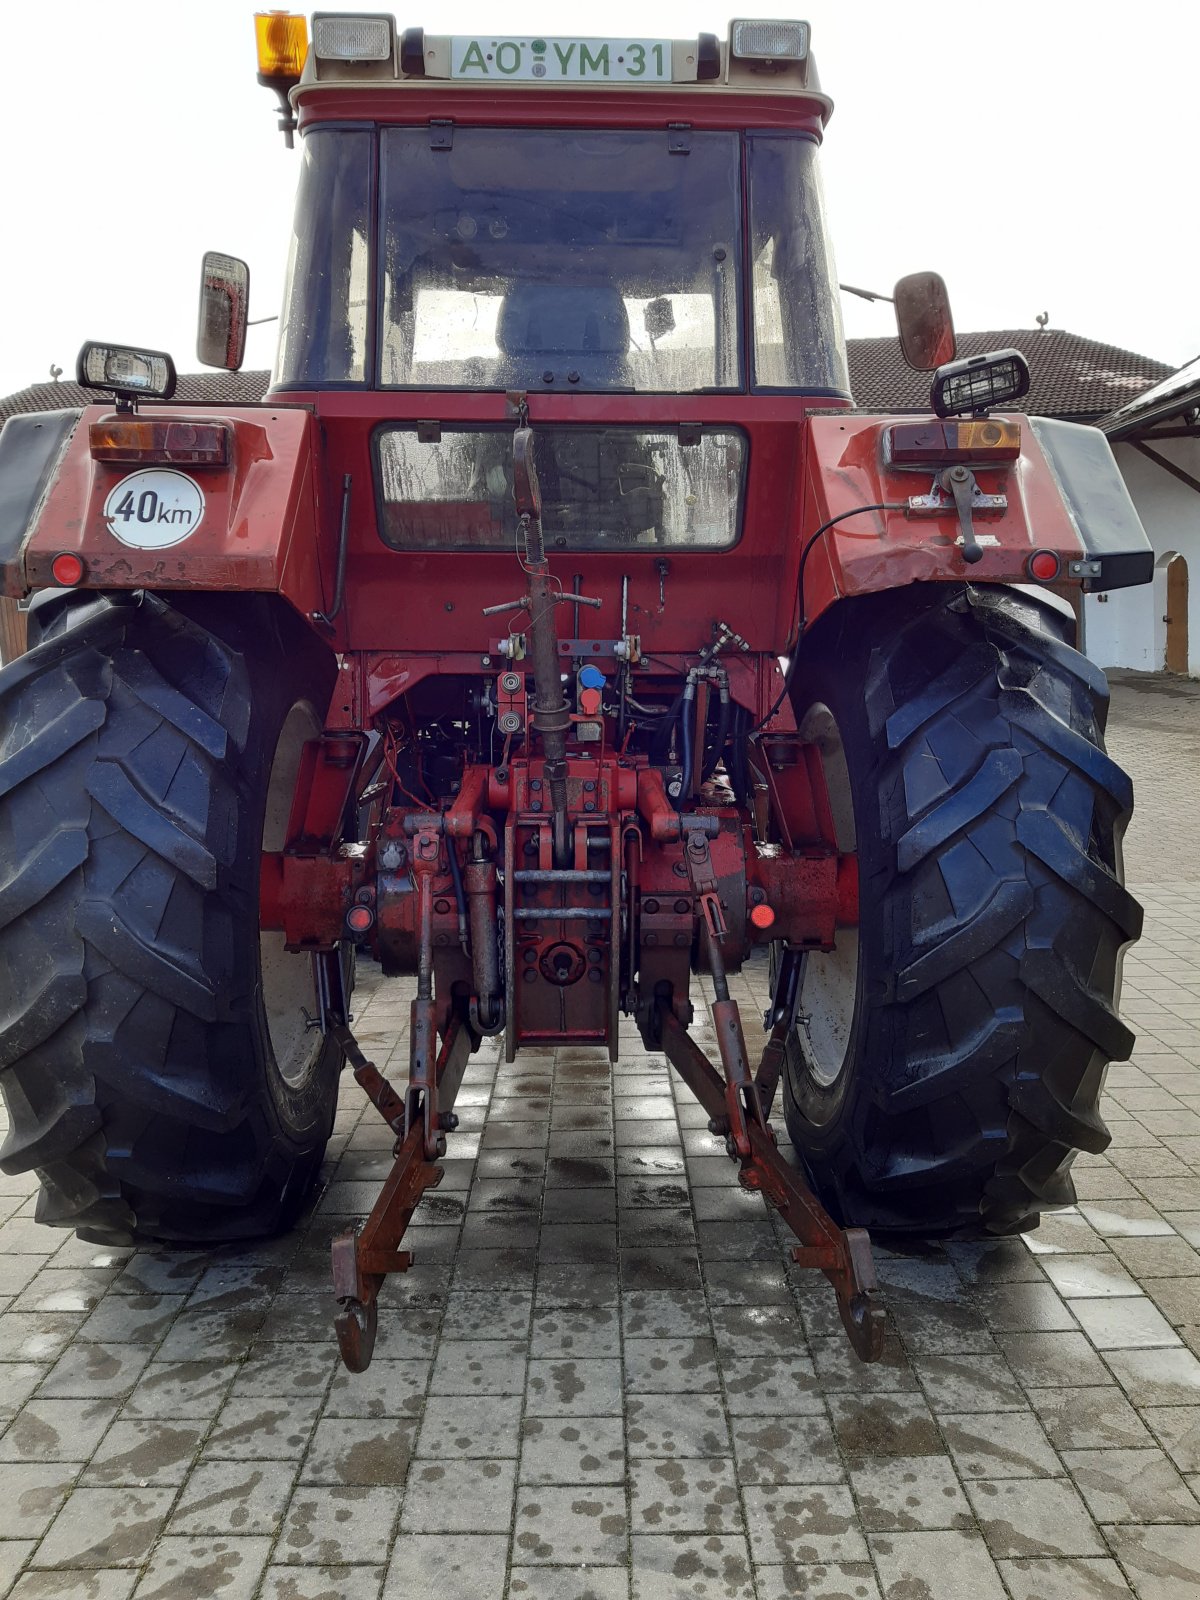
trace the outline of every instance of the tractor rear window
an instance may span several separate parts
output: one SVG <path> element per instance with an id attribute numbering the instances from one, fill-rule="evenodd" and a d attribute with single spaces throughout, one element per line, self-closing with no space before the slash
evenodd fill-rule
<path id="1" fill-rule="evenodd" d="M 434 149 L 428 128 L 386 129 L 381 134 L 382 283 L 380 380 L 383 387 L 682 392 L 740 387 L 738 339 L 739 139 L 733 133 L 691 132 L 688 153 L 671 153 L 667 131 L 455 128 L 450 149 Z"/>
<path id="2" fill-rule="evenodd" d="M 693 442 L 683 443 L 679 429 L 655 431 L 635 428 L 537 427 L 534 436 L 534 458 L 542 492 L 544 537 L 547 549 L 623 550 L 630 548 L 720 549 L 733 544 L 738 532 L 746 452 L 743 434 L 731 429 L 703 429 Z M 384 542 L 398 549 L 512 549 L 517 527 L 513 499 L 512 430 L 488 428 L 439 429 L 436 438 L 419 437 L 416 429 L 387 427 L 376 434 L 380 527 Z"/>

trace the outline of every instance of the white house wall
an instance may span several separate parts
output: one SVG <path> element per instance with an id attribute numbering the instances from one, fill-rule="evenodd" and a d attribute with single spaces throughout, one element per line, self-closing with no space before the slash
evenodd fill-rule
<path id="1" fill-rule="evenodd" d="M 1166 559 L 1173 553 L 1184 555 L 1188 564 L 1188 617 L 1189 673 L 1200 677 L 1200 493 L 1184 484 L 1125 441 L 1114 444 L 1114 454 L 1156 554 L 1155 583 L 1084 598 L 1084 646 L 1089 657 L 1100 666 L 1159 672 L 1165 665 Z M 1147 441 L 1154 450 L 1200 480 L 1200 439 L 1151 440 Z"/>

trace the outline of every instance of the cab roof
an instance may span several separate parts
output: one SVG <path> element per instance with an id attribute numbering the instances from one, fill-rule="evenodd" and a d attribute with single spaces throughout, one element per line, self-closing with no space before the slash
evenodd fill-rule
<path id="1" fill-rule="evenodd" d="M 304 18 L 274 12 L 259 18 L 260 80 L 287 94 L 300 125 L 350 116 L 388 122 L 443 117 L 466 121 L 666 123 L 676 119 L 703 126 L 806 126 L 819 137 L 833 105 L 821 90 L 806 22 L 735 20 L 724 40 L 703 33 L 692 40 L 607 38 L 572 34 L 526 35 L 490 30 L 472 35 L 433 34 L 417 27 L 399 31 L 391 14 L 314 13 L 310 43 Z M 291 73 L 264 71 L 262 27 L 293 27 Z"/>

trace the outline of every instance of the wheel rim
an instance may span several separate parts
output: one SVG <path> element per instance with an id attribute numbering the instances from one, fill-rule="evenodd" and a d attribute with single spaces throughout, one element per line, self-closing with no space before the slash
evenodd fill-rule
<path id="1" fill-rule="evenodd" d="M 261 931 L 260 936 L 261 999 L 274 1063 L 278 1074 L 292 1090 L 301 1087 L 314 1071 L 322 1051 L 323 1035 L 309 1024 L 316 1003 L 312 956 L 304 952 L 287 952 L 283 931 Z M 291 708 L 280 732 L 269 777 L 262 841 L 263 853 L 283 849 L 304 743 L 320 734 L 321 725 L 312 707 L 302 701 Z"/>
<path id="2" fill-rule="evenodd" d="M 820 1090 L 832 1090 L 846 1069 L 859 986 L 860 944 L 858 927 L 838 928 L 833 952 L 807 954 L 801 980 L 798 1036 L 807 1073 Z M 809 707 L 799 727 L 799 737 L 819 749 L 838 850 L 850 854 L 857 849 L 851 785 L 843 742 L 835 716 L 827 705 L 818 701 Z"/>

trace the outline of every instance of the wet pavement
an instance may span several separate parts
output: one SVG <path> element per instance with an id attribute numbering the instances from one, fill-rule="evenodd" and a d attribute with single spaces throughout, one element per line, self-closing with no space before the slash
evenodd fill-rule
<path id="1" fill-rule="evenodd" d="M 1200 1154 L 1200 686 L 1123 680 L 1115 686 L 1111 748 L 1134 772 L 1141 804 L 1125 850 L 1129 880 L 1147 907 L 1147 935 L 1127 963 L 1123 1010 L 1140 1037 L 1131 1061 L 1110 1070 L 1105 1108 L 1113 1145 L 1076 1163 L 1080 1203 L 1023 1240 L 879 1259 L 891 1324 L 885 1361 L 866 1369 L 850 1358 L 827 1285 L 786 1265 L 785 1242 L 757 1199 L 744 1195 L 688 1093 L 627 1028 L 617 1069 L 589 1051 L 529 1052 L 512 1069 L 481 1053 L 468 1067 L 443 1187 L 422 1204 L 413 1272 L 386 1287 L 375 1364 L 356 1378 L 338 1367 L 330 1335 L 326 1248 L 331 1235 L 370 1204 L 387 1167 L 390 1135 L 350 1081 L 345 1085 L 324 1185 L 302 1230 L 246 1251 L 181 1254 L 101 1250 L 34 1226 L 29 1184 L 0 1176 L 0 1594 L 20 1600 L 405 1600 L 429 1592 L 441 1600 L 1098 1600 L 1192 1600 L 1200 1590 Z M 369 1054 L 403 1077 L 408 988 L 363 973 L 356 1026 Z M 737 982 L 749 1021 L 762 1006 L 766 975 L 757 967 Z"/>
<path id="2" fill-rule="evenodd" d="M 1125 840 L 1126 879 L 1134 889 L 1161 883 L 1200 882 L 1200 681 L 1162 674 L 1115 671 L 1109 674 L 1112 697 L 1108 741 L 1111 752 L 1135 778 L 1136 808 Z"/>

